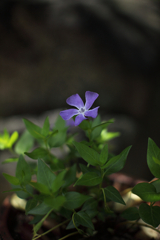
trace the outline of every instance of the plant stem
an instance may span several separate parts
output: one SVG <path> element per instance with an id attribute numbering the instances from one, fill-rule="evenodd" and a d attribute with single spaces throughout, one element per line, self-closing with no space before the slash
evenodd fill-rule
<path id="1" fill-rule="evenodd" d="M 70 219 L 67 219 L 67 220 L 57 225 L 45 232 L 41 234 L 34 238 L 32 239 L 35 240 L 39 238 L 44 235 L 45 235 L 59 227 L 64 224 L 70 221 Z"/>
<path id="2" fill-rule="evenodd" d="M 148 225 L 144 223 L 137 223 L 138 225 L 150 228 L 153 230 L 154 230 L 160 234 L 160 230 L 157 229 L 150 225 Z"/>
<path id="3" fill-rule="evenodd" d="M 67 235 L 57 240 L 62 240 L 74 235 L 79 234 L 78 230 L 77 232 L 74 232 Z"/>
<path id="4" fill-rule="evenodd" d="M 151 228 L 151 229 L 156 231 L 156 232 L 160 233 L 160 230 L 157 229 L 150 225 L 143 223 L 141 223 L 137 222 L 137 219 L 134 223 L 129 221 L 126 221 L 120 224 L 124 224 L 123 225 L 127 223 L 131 223 L 131 226 L 136 225 L 137 223 L 137 225 L 146 227 Z M 139 219 L 138 218 L 138 220 L 139 220 Z M 128 230 L 128 229 L 127 228 L 127 230 Z"/>

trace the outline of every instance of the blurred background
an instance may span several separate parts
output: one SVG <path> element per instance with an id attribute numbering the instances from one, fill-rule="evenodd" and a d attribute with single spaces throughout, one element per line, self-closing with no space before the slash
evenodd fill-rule
<path id="1" fill-rule="evenodd" d="M 123 172 L 136 177 L 150 180 L 152 176 L 147 167 L 146 158 L 148 136 L 152 138 L 160 148 L 160 0 L 48 0 L 5 0 L 1 0 L 0 5 L 0 131 L 7 127 L 11 131 L 22 128 L 20 119 L 25 115 L 29 115 L 39 119 L 44 116 L 46 111 L 51 111 L 52 116 L 57 114 L 57 109 L 63 109 L 68 107 L 65 101 L 71 95 L 77 93 L 83 98 L 86 90 L 98 92 L 100 97 L 95 101 L 95 106 L 100 106 L 99 112 L 103 119 L 115 118 L 115 123 L 111 127 L 110 131 L 121 131 L 121 136 L 114 141 L 116 154 L 128 146 L 133 145 Z M 0 172 L 6 172 L 7 166 L 1 165 Z M 4 186 L 4 179 L 0 176 L 1 187 Z M 4 160 L 1 152 L 0 161 Z"/>

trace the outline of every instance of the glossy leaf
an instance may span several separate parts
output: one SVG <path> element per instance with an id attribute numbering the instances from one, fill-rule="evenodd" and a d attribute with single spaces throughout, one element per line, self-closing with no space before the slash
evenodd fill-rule
<path id="1" fill-rule="evenodd" d="M 150 206 L 145 203 L 142 203 L 139 208 L 139 213 L 142 220 L 148 224 L 152 225 L 153 227 L 157 227 L 160 223 L 160 207 L 156 206 Z"/>
<path id="2" fill-rule="evenodd" d="M 160 179 L 157 180 L 150 183 L 156 188 L 156 192 L 159 193 L 160 193 Z"/>
<path id="3" fill-rule="evenodd" d="M 16 176 L 19 180 L 22 185 L 25 185 L 31 181 L 31 170 L 28 164 L 25 160 L 23 156 L 21 154 L 20 156 L 17 164 L 16 171 Z"/>
<path id="4" fill-rule="evenodd" d="M 19 139 L 16 144 L 14 150 L 15 148 L 15 152 L 18 154 L 22 154 L 27 151 L 28 151 L 33 147 L 34 141 L 34 140 L 30 133 L 26 130 Z"/>
<path id="5" fill-rule="evenodd" d="M 49 118 L 48 116 L 45 120 L 44 124 L 42 128 L 42 132 L 41 130 L 42 135 L 47 136 L 49 133 L 50 127 Z"/>
<path id="6" fill-rule="evenodd" d="M 1 163 L 3 164 L 15 162 L 19 161 L 18 160 L 18 158 L 10 158 L 5 160 Z"/>
<path id="7" fill-rule="evenodd" d="M 43 202 L 43 203 L 40 204 L 34 208 L 28 211 L 28 214 L 43 215 L 47 214 L 52 208 Z"/>
<path id="8" fill-rule="evenodd" d="M 112 201 L 120 203 L 124 205 L 126 205 L 122 197 L 117 189 L 112 186 L 109 186 L 105 188 L 104 189 L 106 197 Z"/>
<path id="9" fill-rule="evenodd" d="M 75 227 L 73 223 L 72 218 L 71 220 L 67 226 L 66 228 L 67 230 L 70 229 L 74 229 Z M 79 225 L 80 225 L 75 218 L 74 221 L 77 228 Z"/>
<path id="10" fill-rule="evenodd" d="M 26 119 L 23 119 L 25 125 L 27 129 L 32 136 L 37 139 L 44 139 L 45 137 L 46 136 L 42 135 L 42 129 L 41 128 L 30 121 Z"/>
<path id="11" fill-rule="evenodd" d="M 89 172 L 87 173 L 86 173 L 80 176 L 80 177 L 75 184 L 76 185 L 90 186 L 94 186 L 100 184 L 102 181 L 102 177 L 98 174 L 95 172 Z"/>
<path id="12" fill-rule="evenodd" d="M 62 162 L 63 161 L 57 158 L 51 154 L 49 157 L 51 158 L 51 162 L 50 165 L 51 169 L 53 172 L 65 169 L 64 163 Z"/>
<path id="13" fill-rule="evenodd" d="M 91 128 L 91 125 L 89 121 L 87 120 L 82 121 L 79 125 L 79 127 L 83 130 L 87 130 Z"/>
<path id="14" fill-rule="evenodd" d="M 92 229 L 94 230 L 94 226 L 92 222 L 90 217 L 84 212 L 82 211 L 77 212 L 74 216 L 74 218 L 76 221 L 77 222 L 81 225 Z"/>
<path id="15" fill-rule="evenodd" d="M 107 162 L 108 156 L 108 144 L 105 144 L 100 154 L 100 162 L 102 166 Z"/>
<path id="16" fill-rule="evenodd" d="M 69 186 L 74 183 L 75 183 L 76 179 L 76 173 L 77 167 L 76 169 L 76 164 L 73 165 L 73 166 L 69 168 L 69 169 L 66 173 L 64 177 L 64 181 L 63 188 L 65 188 Z"/>
<path id="17" fill-rule="evenodd" d="M 111 174 L 119 171 L 124 167 L 128 154 L 130 150 L 131 146 L 130 146 L 125 149 L 118 155 L 112 158 L 102 167 L 100 168 L 105 169 L 105 173 L 106 175 L 110 175 Z"/>
<path id="18" fill-rule="evenodd" d="M 86 210 L 85 212 L 91 219 L 95 217 L 99 212 L 97 210 L 93 209 L 88 209 L 90 210 Z"/>
<path id="19" fill-rule="evenodd" d="M 30 184 L 41 193 L 50 195 L 51 192 L 47 186 L 41 183 L 37 182 L 31 182 Z"/>
<path id="20" fill-rule="evenodd" d="M 52 191 L 53 193 L 57 192 L 64 183 L 64 177 L 66 173 L 66 170 L 65 170 L 61 172 L 56 176 L 56 177 L 52 184 Z"/>
<path id="21" fill-rule="evenodd" d="M 100 115 L 99 115 L 93 120 L 92 125 L 91 140 L 92 141 L 97 138 L 100 134 L 102 130 L 102 126 L 99 126 L 101 123 Z"/>
<path id="22" fill-rule="evenodd" d="M 17 141 L 19 135 L 17 131 L 16 131 L 11 134 L 13 135 L 11 135 L 9 140 L 7 144 L 8 148 L 11 148 L 13 144 Z"/>
<path id="23" fill-rule="evenodd" d="M 35 149 L 30 153 L 29 152 L 25 152 L 26 155 L 31 158 L 34 159 L 42 158 L 43 159 L 45 157 L 47 157 L 45 156 L 49 154 L 47 150 L 43 148 L 40 147 Z"/>
<path id="24" fill-rule="evenodd" d="M 106 142 L 104 141 L 109 141 L 115 138 L 120 136 L 120 133 L 118 132 L 108 132 L 108 130 L 107 129 L 103 129 L 101 133 L 101 141 Z"/>
<path id="25" fill-rule="evenodd" d="M 55 123 L 55 128 L 53 129 L 56 129 L 60 131 L 68 128 L 66 126 L 66 121 L 62 119 L 62 118 L 59 114 L 58 116 Z"/>
<path id="26" fill-rule="evenodd" d="M 25 210 L 26 214 L 27 215 L 29 211 L 37 206 L 37 199 L 33 198 L 34 199 L 29 199 L 27 202 Z"/>
<path id="27" fill-rule="evenodd" d="M 132 208 L 128 208 L 121 213 L 121 217 L 122 217 L 127 220 L 132 221 L 134 221 L 140 218 L 139 213 L 139 211 L 137 207 L 130 207 Z"/>
<path id="28" fill-rule="evenodd" d="M 156 189 L 153 184 L 147 183 L 140 183 L 136 185 L 132 190 L 132 192 L 140 197 L 143 201 L 150 202 L 155 202 L 160 200 L 160 193 L 158 193 L 157 194 Z"/>
<path id="29" fill-rule="evenodd" d="M 151 138 L 149 138 L 148 141 L 147 158 L 147 163 L 149 168 L 151 172 L 155 177 L 160 178 L 160 150 L 159 148 Z"/>
<path id="30" fill-rule="evenodd" d="M 94 166 L 98 166 L 100 164 L 99 161 L 99 154 L 94 150 L 87 146 L 83 144 L 78 142 L 74 142 L 74 144 L 81 157 L 88 163 Z"/>
<path id="31" fill-rule="evenodd" d="M 52 184 L 56 177 L 55 175 L 49 167 L 40 159 L 38 159 L 38 167 L 37 178 L 37 182 L 41 183 L 45 185 L 51 190 L 52 188 Z"/>
<path id="32" fill-rule="evenodd" d="M 102 127 L 102 129 L 106 128 L 112 123 L 114 123 L 114 119 L 111 119 L 105 122 L 103 122 L 98 125 L 92 127 L 92 130 L 98 128 L 98 127 Z"/>
<path id="33" fill-rule="evenodd" d="M 0 149 L 2 150 L 8 147 L 7 146 L 7 145 L 10 137 L 8 131 L 5 129 L 3 134 L 0 134 Z"/>
<path id="34" fill-rule="evenodd" d="M 44 199 L 44 203 L 45 203 L 49 206 L 53 208 L 53 210 L 58 211 L 63 205 L 65 201 L 65 197 L 63 196 L 58 196 L 54 198 L 52 197 L 48 197 Z"/>
<path id="35" fill-rule="evenodd" d="M 51 148 L 55 147 L 59 147 L 63 145 L 65 143 L 67 134 L 66 129 L 61 129 L 63 130 L 60 130 L 53 136 L 49 138 L 48 143 L 50 147 Z"/>
<path id="36" fill-rule="evenodd" d="M 69 192 L 65 194 L 64 195 L 66 199 L 66 202 L 64 203 L 64 207 L 71 210 L 78 208 L 87 200 L 91 197 L 90 196 L 84 195 L 77 192 Z"/>
<path id="37" fill-rule="evenodd" d="M 14 185 L 19 185 L 20 183 L 19 179 L 18 178 L 5 173 L 3 173 L 3 175 L 8 182 Z"/>
<path id="38" fill-rule="evenodd" d="M 85 211 L 90 210 L 97 209 L 98 203 L 94 198 L 91 198 L 85 202 L 82 208 L 82 211 Z"/>
<path id="39" fill-rule="evenodd" d="M 60 210 L 59 211 L 60 214 L 64 217 L 68 219 L 72 217 L 71 216 L 73 212 L 72 211 L 67 209 L 62 206 Z"/>

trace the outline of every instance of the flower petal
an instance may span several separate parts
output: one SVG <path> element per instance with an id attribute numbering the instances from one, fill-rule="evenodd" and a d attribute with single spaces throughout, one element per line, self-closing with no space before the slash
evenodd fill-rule
<path id="1" fill-rule="evenodd" d="M 75 126 L 78 126 L 82 121 L 86 119 L 83 114 L 79 114 L 75 119 Z"/>
<path id="2" fill-rule="evenodd" d="M 89 117 L 96 118 L 98 114 L 98 108 L 100 107 L 96 107 L 96 108 L 89 110 L 85 112 L 85 116 Z"/>
<path id="3" fill-rule="evenodd" d="M 85 107 L 86 110 L 90 109 L 90 108 L 93 104 L 95 100 L 96 100 L 99 95 L 99 94 L 94 92 L 86 91 L 85 96 L 86 100 Z"/>
<path id="4" fill-rule="evenodd" d="M 84 104 L 80 96 L 78 95 L 80 94 L 75 94 L 71 96 L 66 100 L 67 104 L 71 105 L 69 106 L 74 106 L 78 108 L 79 109 L 84 107 Z"/>
<path id="5" fill-rule="evenodd" d="M 68 120 L 75 115 L 76 115 L 80 112 L 76 109 L 68 109 L 60 112 L 60 116 L 65 120 Z"/>

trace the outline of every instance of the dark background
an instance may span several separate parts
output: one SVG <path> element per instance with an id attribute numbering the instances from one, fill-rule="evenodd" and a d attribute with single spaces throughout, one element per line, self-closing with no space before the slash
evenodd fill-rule
<path id="1" fill-rule="evenodd" d="M 115 152 L 119 153 L 125 147 L 133 145 L 123 172 L 139 178 L 149 179 L 153 178 L 147 167 L 146 158 L 148 136 L 151 137 L 160 147 L 160 2 L 155 0 L 70 0 L 13 1 L 1 0 L 0 5 L 0 118 L 4 121 L 14 115 L 20 115 L 29 114 L 38 116 L 46 111 L 67 107 L 66 100 L 70 95 L 77 93 L 83 98 L 86 90 L 98 92 L 99 96 L 94 105 L 100 107 L 99 111 L 104 120 L 115 117 L 116 121 L 111 130 L 121 132 L 121 136 L 115 140 Z"/>

